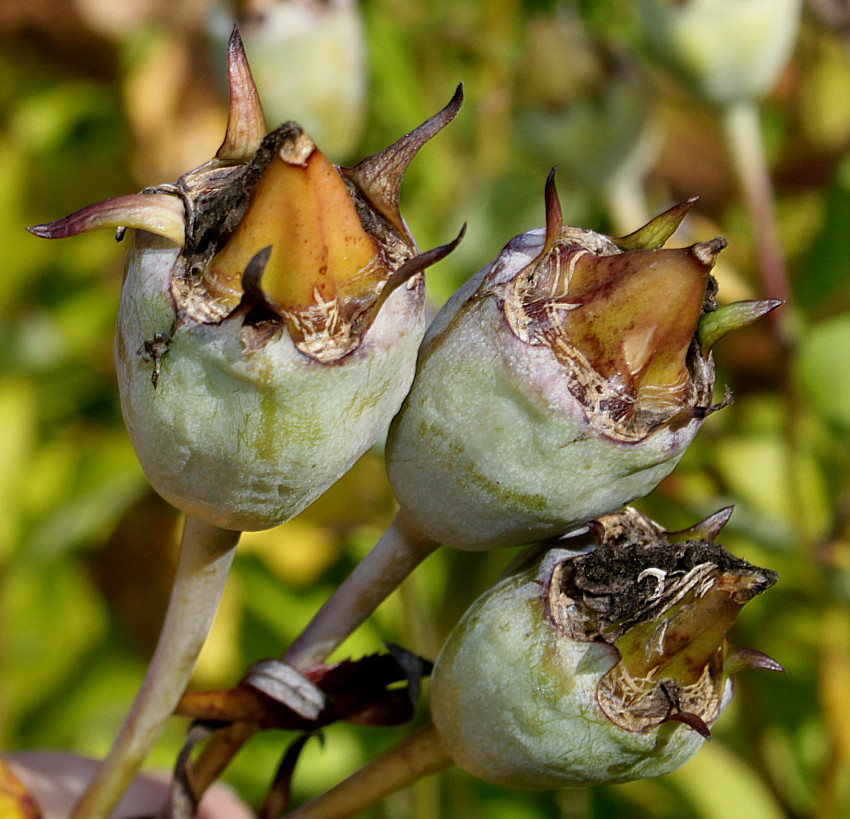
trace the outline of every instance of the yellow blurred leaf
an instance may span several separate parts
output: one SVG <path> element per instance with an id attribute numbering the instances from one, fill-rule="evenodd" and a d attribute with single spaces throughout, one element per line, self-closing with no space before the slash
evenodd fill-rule
<path id="1" fill-rule="evenodd" d="M 732 815 L 752 819 L 783 819 L 785 814 L 759 776 L 741 759 L 716 740 L 705 745 L 695 757 L 681 769 L 664 777 L 668 782 L 681 789 L 687 797 L 697 807 L 699 819 L 728 819 Z"/>
<path id="2" fill-rule="evenodd" d="M 820 696 L 825 718 L 825 723 L 831 735 L 833 749 L 837 756 L 837 765 L 847 765 L 850 761 L 850 710 L 848 710 L 848 696 L 850 696 L 850 621 L 847 610 L 836 607 L 825 613 L 822 629 L 823 638 L 822 642 L 823 654 L 821 662 L 820 687 Z"/>
<path id="3" fill-rule="evenodd" d="M 5 819 L 40 819 L 41 814 L 35 802 L 24 786 L 8 766 L 0 758 L 0 815 Z"/>
<path id="4" fill-rule="evenodd" d="M 3 442 L 0 458 L 0 560 L 7 558 L 20 523 L 20 503 L 22 488 L 26 486 L 26 478 L 29 463 L 35 443 L 37 410 L 33 391 L 24 380 L 15 379 L 0 383 L 0 438 Z"/>
<path id="5" fill-rule="evenodd" d="M 812 69 L 803 76 L 803 84 L 800 95 L 801 118 L 807 136 L 817 148 L 828 151 L 845 148 L 850 136 L 850 107 L 845 103 L 850 97 L 850 69 L 845 48 L 838 37 L 822 37 L 813 42 L 815 54 L 810 63 Z"/>
<path id="6" fill-rule="evenodd" d="M 271 530 L 244 533 L 239 546 L 243 554 L 256 554 L 277 578 L 288 584 L 302 586 L 312 583 L 336 557 L 337 551 L 335 539 L 328 529 L 311 522 L 297 519 Z"/>
<path id="7" fill-rule="evenodd" d="M 800 530 L 808 539 L 822 536 L 829 521 L 830 511 L 824 478 L 816 461 L 807 453 L 796 453 L 792 456 L 787 441 L 777 437 L 754 435 L 734 437 L 729 436 L 717 442 L 714 454 L 717 465 L 734 497 L 765 518 L 788 527 L 788 535 Z"/>

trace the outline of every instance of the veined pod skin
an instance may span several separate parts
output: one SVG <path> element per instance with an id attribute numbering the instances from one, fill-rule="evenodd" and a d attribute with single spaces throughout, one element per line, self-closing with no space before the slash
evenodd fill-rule
<path id="1" fill-rule="evenodd" d="M 174 314 L 168 287 L 179 252 L 166 239 L 137 230 L 131 240 L 116 339 L 116 357 L 122 409 L 129 434 L 150 482 L 163 497 L 178 508 L 224 528 L 245 531 L 273 527 L 300 512 L 351 467 L 356 459 L 382 435 L 412 381 L 417 347 L 424 329 L 422 276 L 410 289 L 401 286 L 387 301 L 361 344 L 342 360 L 323 364 L 298 350 L 288 332 L 278 332 L 269 342 L 245 355 L 246 331 L 238 316 L 219 324 L 187 323 L 178 328 L 168 340 L 168 352 L 156 364 L 159 369 L 156 389 L 151 385 L 152 361 L 144 352 L 145 344 L 169 333 Z"/>
<path id="2" fill-rule="evenodd" d="M 56 239 L 100 227 L 132 227 L 116 339 L 116 359 L 123 415 L 140 462 L 153 487 L 174 506 L 218 528 L 246 531 L 273 527 L 296 515 L 339 478 L 382 435 L 409 388 L 424 327 L 424 270 L 452 249 L 454 243 L 421 254 L 398 210 L 398 193 L 404 171 L 419 149 L 455 117 L 462 100 L 461 88 L 443 110 L 392 145 L 349 169 L 333 165 L 296 123 L 288 122 L 266 135 L 265 121 L 237 30 L 227 51 L 231 102 L 226 137 L 215 158 L 170 184 L 94 205 L 56 222 L 29 229 L 37 235 Z"/>
<path id="3" fill-rule="evenodd" d="M 443 646 L 431 677 L 430 698 L 433 721 L 444 749 L 461 769 L 493 784 L 522 789 L 550 789 L 622 782 L 660 775 L 680 767 L 699 750 L 731 696 L 730 673 L 748 667 L 782 671 L 777 663 L 759 652 L 730 649 L 725 636 L 743 605 L 777 581 L 775 573 L 752 566 L 711 542 L 732 511 L 724 510 L 684 533 L 669 533 L 632 508 L 594 521 L 590 534 L 554 545 L 536 564 L 500 582 L 472 605 Z"/>
<path id="4" fill-rule="evenodd" d="M 676 250 L 657 249 L 671 235 L 695 200 L 671 208 L 631 235 L 618 239 L 564 225 L 552 174 L 546 186 L 547 228 L 530 231 L 511 240 L 497 257 L 454 295 L 429 327 L 421 349 L 414 384 L 390 430 L 387 448 L 387 469 L 393 489 L 403 508 L 427 536 L 445 545 L 472 550 L 510 546 L 550 537 L 648 494 L 673 469 L 713 407 L 714 368 L 709 343 L 699 345 L 696 331 L 704 320 L 718 313 L 710 270 L 725 241 L 720 239 Z M 779 302 L 757 302 L 753 318 L 725 324 L 723 333 L 754 320 Z"/>

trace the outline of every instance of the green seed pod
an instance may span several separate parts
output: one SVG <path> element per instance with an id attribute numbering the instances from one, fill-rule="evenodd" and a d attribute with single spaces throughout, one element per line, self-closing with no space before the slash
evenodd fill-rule
<path id="1" fill-rule="evenodd" d="M 781 671 L 781 666 L 759 652 L 730 650 L 725 636 L 743 605 L 777 581 L 775 573 L 753 567 L 711 541 L 728 516 L 728 509 L 683 533 L 668 533 L 632 508 L 595 520 L 586 536 L 564 539 L 534 566 L 502 581 L 474 603 L 450 636 L 436 662 L 430 685 L 431 714 L 444 749 L 461 769 L 494 784 L 523 789 L 548 789 L 620 782 L 660 775 L 683 765 L 700 747 L 731 696 L 730 672 L 749 666 Z"/>
<path id="2" fill-rule="evenodd" d="M 92 206 L 56 222 L 30 229 L 38 235 L 56 239 L 103 226 L 134 226 L 118 320 L 116 358 L 123 414 L 136 452 L 153 487 L 176 507 L 222 529 L 249 530 L 273 527 L 298 513 L 350 468 L 356 459 L 381 436 L 408 389 L 413 376 L 416 352 L 423 330 L 423 269 L 446 254 L 454 244 L 420 254 L 399 212 L 398 193 L 404 171 L 420 147 L 453 119 L 462 101 L 460 90 L 444 110 L 385 150 L 348 169 L 332 165 L 297 124 L 289 122 L 266 135 L 263 115 L 238 34 L 234 29 L 229 51 L 231 107 L 226 137 L 215 158 L 170 184 Z"/>
<path id="3" fill-rule="evenodd" d="M 641 0 L 639 6 L 641 23 L 647 43 L 653 54 L 669 65 L 699 96 L 714 104 L 725 105 L 739 101 L 759 99 L 771 90 L 790 55 L 796 39 L 801 10 L 801 0 L 668 0 Z"/>
<path id="4" fill-rule="evenodd" d="M 754 319 L 736 313 L 706 334 L 704 350 L 695 338 L 701 317 L 716 310 L 710 273 L 723 239 L 675 250 L 656 249 L 670 237 L 695 199 L 673 208 L 621 240 L 563 225 L 552 175 L 547 186 L 547 227 L 512 239 L 496 259 L 453 296 L 429 328 L 421 350 L 414 384 L 391 428 L 387 449 L 388 473 L 396 496 L 419 530 L 437 542 L 464 549 L 488 549 L 544 539 L 613 510 L 651 491 L 675 466 L 712 407 L 714 368 L 709 348 L 719 335 Z"/>

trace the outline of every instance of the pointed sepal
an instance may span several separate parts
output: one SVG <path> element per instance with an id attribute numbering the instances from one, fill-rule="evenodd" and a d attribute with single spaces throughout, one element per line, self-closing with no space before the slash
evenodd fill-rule
<path id="1" fill-rule="evenodd" d="M 253 157 L 266 132 L 266 124 L 258 93 L 247 59 L 238 27 L 234 26 L 228 45 L 227 62 L 229 97 L 229 108 L 227 128 L 225 138 L 216 155 L 219 159 L 237 162 L 247 162 Z"/>
<path id="2" fill-rule="evenodd" d="M 456 238 L 449 243 L 435 248 L 418 255 L 408 260 L 392 273 L 379 294 L 376 304 L 377 309 L 381 308 L 393 292 L 416 275 L 449 255 L 459 244 L 465 235 L 467 227 L 464 222 Z"/>
<path id="3" fill-rule="evenodd" d="M 556 168 L 552 167 L 546 182 L 545 191 L 546 231 L 544 245 L 538 257 L 541 258 L 550 252 L 561 235 L 563 224 L 563 212 L 556 186 L 555 179 Z"/>
<path id="4" fill-rule="evenodd" d="M 694 197 L 672 207 L 655 217 L 644 226 L 626 236 L 613 239 L 614 243 L 623 251 L 640 250 L 648 250 L 661 247 L 675 232 L 687 214 L 700 197 Z"/>
<path id="5" fill-rule="evenodd" d="M 685 529 L 673 532 L 668 532 L 666 536 L 671 543 L 681 543 L 689 541 L 706 541 L 713 542 L 717 536 L 729 521 L 734 510 L 734 506 L 728 506 L 719 510 L 703 520 Z"/>
<path id="6" fill-rule="evenodd" d="M 463 102 L 463 85 L 459 84 L 449 104 L 421 125 L 383 150 L 366 158 L 352 168 L 340 168 L 341 173 L 356 185 L 374 207 L 394 228 L 411 248 L 415 248 L 415 243 L 399 212 L 399 193 L 402 180 L 408 166 L 423 145 L 429 141 L 455 118 Z"/>
<path id="7" fill-rule="evenodd" d="M 736 302 L 721 306 L 717 310 L 705 314 L 701 317 L 698 328 L 698 339 L 702 355 L 707 357 L 715 344 L 724 336 L 731 332 L 747 326 L 778 307 L 785 302 L 775 299 Z"/>
<path id="8" fill-rule="evenodd" d="M 168 238 L 182 248 L 185 242 L 185 224 L 184 207 L 180 199 L 170 194 L 133 194 L 110 199 L 84 208 L 56 221 L 26 228 L 29 232 L 39 237 L 52 239 L 65 238 L 101 228 L 137 228 Z"/>
<path id="9" fill-rule="evenodd" d="M 767 655 L 754 649 L 738 648 L 730 648 L 724 661 L 724 672 L 731 675 L 746 669 L 759 669 L 785 673 L 785 669 L 776 661 Z"/>
<path id="10" fill-rule="evenodd" d="M 710 729 L 703 719 L 697 715 L 689 712 L 680 712 L 670 714 L 664 722 L 676 721 L 683 724 L 703 737 L 706 741 L 710 741 L 712 737 Z"/>

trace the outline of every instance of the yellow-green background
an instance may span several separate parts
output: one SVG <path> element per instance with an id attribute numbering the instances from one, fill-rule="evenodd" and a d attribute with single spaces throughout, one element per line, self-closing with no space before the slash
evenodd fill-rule
<path id="1" fill-rule="evenodd" d="M 122 427 L 112 364 L 112 335 L 120 286 L 122 249 L 106 231 L 61 242 L 40 241 L 22 230 L 96 201 L 168 180 L 211 157 L 221 140 L 226 112 L 214 75 L 224 55 L 203 33 L 207 2 L 2 0 L 0 27 L 0 748 L 55 748 L 104 755 L 142 675 L 156 635 L 173 567 L 177 517 L 148 488 Z M 375 817 L 657 817 L 696 818 L 850 817 L 850 313 L 850 52 L 839 31 L 807 12 L 792 60 L 762 107 L 764 135 L 776 184 L 782 243 L 790 267 L 794 299 L 786 309 L 797 343 L 789 358 L 779 355 L 767 321 L 718 345 L 719 383 L 732 385 L 737 403 L 710 419 L 678 469 L 642 506 L 667 528 L 680 528 L 732 501 L 737 509 L 721 540 L 734 552 L 780 573 L 779 585 L 748 607 L 732 634 L 735 643 L 768 652 L 787 668 L 786 676 L 752 671 L 739 677 L 736 696 L 707 747 L 684 769 L 661 779 L 559 794 L 510 792 L 486 786 L 457 771 L 425 781 L 374 810 Z M 463 79 L 468 97 L 461 115 L 415 160 L 403 191 L 403 212 L 423 248 L 447 241 L 466 220 L 470 230 L 460 250 L 427 274 L 434 308 L 517 232 L 543 225 L 542 183 L 555 163 L 567 222 L 618 234 L 638 227 L 642 208 L 655 212 L 694 194 L 702 197 L 686 227 L 692 240 L 724 235 L 730 240 L 719 276 L 726 300 L 759 296 L 752 227 L 736 185 L 716 114 L 653 64 L 638 35 L 628 0 L 553 3 L 540 0 L 365 0 L 366 127 L 335 160 L 344 164 L 384 146 L 440 108 Z M 205 688 L 232 685 L 251 661 L 278 654 L 382 531 L 394 509 L 379 453 L 368 453 L 349 476 L 297 519 L 275 531 L 246 536 L 194 684 Z M 359 656 L 393 640 L 432 658 L 452 623 L 497 574 L 510 555 L 442 552 L 431 558 L 337 656 Z M 404 732 L 335 725 L 307 749 L 294 781 L 298 799 L 328 786 Z M 231 767 L 229 779 L 256 805 L 290 736 L 274 733 L 255 738 Z M 159 767 L 171 765 L 186 727 L 175 720 L 151 758 Z M 643 142 L 631 176 L 621 169 L 640 137 Z"/>

